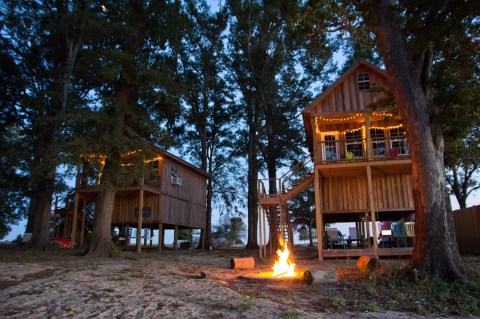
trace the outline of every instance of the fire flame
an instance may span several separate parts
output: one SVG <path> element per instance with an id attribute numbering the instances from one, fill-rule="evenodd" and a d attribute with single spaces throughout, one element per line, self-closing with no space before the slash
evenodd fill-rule
<path id="1" fill-rule="evenodd" d="M 287 245 L 281 237 L 279 239 L 280 246 L 281 248 L 277 250 L 278 259 L 275 263 L 273 267 L 274 272 L 273 273 L 273 277 L 296 277 L 295 268 L 295 264 L 290 263 L 289 256 L 290 252 L 289 251 Z"/>

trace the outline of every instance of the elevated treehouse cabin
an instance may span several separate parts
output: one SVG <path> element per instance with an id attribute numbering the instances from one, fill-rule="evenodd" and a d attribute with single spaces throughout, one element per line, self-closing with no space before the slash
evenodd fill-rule
<path id="1" fill-rule="evenodd" d="M 332 257 L 351 257 L 365 255 L 411 255 L 412 249 L 408 243 L 404 229 L 404 222 L 413 219 L 414 205 L 412 192 L 411 163 L 407 137 L 400 116 L 391 112 L 389 108 L 381 106 L 386 96 L 383 89 L 388 88 L 387 76 L 384 71 L 367 62 L 360 62 L 351 68 L 330 87 L 320 95 L 302 112 L 306 134 L 307 143 L 311 154 L 312 170 L 300 175 L 298 167 L 285 175 L 277 181 L 280 190 L 279 194 L 269 194 L 265 187 L 266 181 L 259 180 L 260 228 L 265 226 L 265 212 L 270 220 L 279 220 L 277 224 L 269 224 L 282 234 L 287 233 L 290 227 L 286 202 L 314 183 L 319 258 Z M 356 227 L 350 230 L 350 238 L 336 238 L 339 249 L 333 249 L 332 239 L 325 230 L 325 224 L 343 223 L 354 222 Z M 378 221 L 382 227 L 390 229 L 382 239 L 397 239 L 394 245 L 379 245 L 377 241 L 381 233 L 377 226 Z M 402 229 L 391 229 L 388 222 L 394 222 L 390 225 L 401 225 Z M 271 212 L 278 212 L 279 218 L 272 218 Z M 401 236 L 405 240 L 399 240 L 391 235 Z M 264 237 L 260 236 L 263 246 L 266 241 Z M 296 180 L 292 181 L 290 176 L 296 176 Z M 414 226 L 412 221 L 407 223 Z"/>
<path id="2" fill-rule="evenodd" d="M 205 172 L 168 152 L 156 148 L 155 154 L 149 159 L 139 151 L 133 151 L 122 155 L 122 170 L 118 175 L 118 188 L 116 193 L 112 218 L 112 235 L 117 235 L 119 244 L 128 247 L 132 233 L 132 229 L 137 229 L 136 236 L 143 236 L 143 246 L 152 246 L 152 240 L 153 230 L 159 229 L 158 249 L 161 250 L 164 245 L 164 230 L 169 229 L 174 229 L 174 246 L 176 250 L 179 229 L 205 229 L 206 219 L 206 182 L 209 177 Z M 56 209 L 53 222 L 53 237 L 68 237 L 75 238 L 76 243 L 83 244 L 92 224 L 88 212 L 93 212 L 99 191 L 104 160 L 103 156 L 91 156 L 85 160 L 85 164 L 77 177 L 77 186 L 73 204 L 70 208 Z M 140 174 L 132 172 L 139 165 L 132 165 L 139 160 L 143 161 L 144 174 Z M 113 233 L 118 228 L 118 234 Z"/>

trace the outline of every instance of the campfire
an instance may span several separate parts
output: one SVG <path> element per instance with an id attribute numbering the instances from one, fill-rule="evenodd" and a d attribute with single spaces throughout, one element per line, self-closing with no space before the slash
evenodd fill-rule
<path id="1" fill-rule="evenodd" d="M 290 252 L 289 252 L 287 243 L 283 240 L 280 236 L 279 239 L 280 249 L 277 250 L 278 259 L 274 262 L 273 271 L 274 269 L 272 276 L 280 278 L 289 277 L 296 277 L 297 275 L 295 272 L 295 264 L 291 263 L 289 259 Z"/>
<path id="2" fill-rule="evenodd" d="M 253 277 L 258 278 L 266 279 L 285 278 L 296 278 L 302 275 L 298 272 L 295 272 L 295 264 L 289 259 L 290 255 L 290 251 L 288 250 L 288 246 L 286 242 L 281 238 L 279 240 L 280 249 L 277 250 L 277 258 L 272 267 L 273 271 L 267 272 L 259 272 Z"/>

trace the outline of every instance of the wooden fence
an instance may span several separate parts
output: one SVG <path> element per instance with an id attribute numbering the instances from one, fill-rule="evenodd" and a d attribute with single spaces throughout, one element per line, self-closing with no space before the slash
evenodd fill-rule
<path id="1" fill-rule="evenodd" d="M 464 209 L 453 211 L 454 216 L 455 228 L 458 246 L 461 254 L 473 254 L 480 255 L 480 205 L 474 206 Z"/>

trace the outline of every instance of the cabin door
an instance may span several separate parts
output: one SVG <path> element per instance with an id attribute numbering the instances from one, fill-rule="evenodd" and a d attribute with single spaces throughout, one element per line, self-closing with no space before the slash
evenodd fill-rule
<path id="1" fill-rule="evenodd" d="M 335 133 L 323 133 L 322 136 L 322 159 L 325 161 L 335 160 L 339 159 L 338 139 L 338 135 Z"/>

